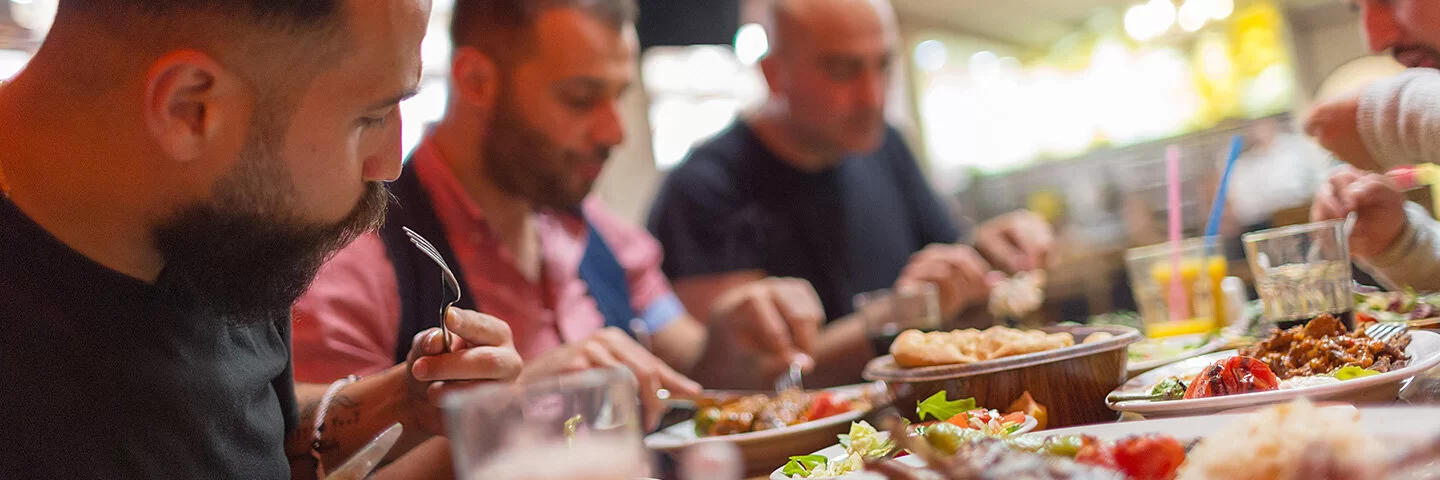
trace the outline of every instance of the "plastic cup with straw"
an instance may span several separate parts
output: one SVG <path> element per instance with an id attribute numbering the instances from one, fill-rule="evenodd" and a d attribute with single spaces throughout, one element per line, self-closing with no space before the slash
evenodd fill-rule
<path id="1" fill-rule="evenodd" d="M 1212 255 L 1216 250 L 1215 245 L 1218 239 L 1219 229 L 1228 197 L 1228 186 L 1234 166 L 1244 146 L 1243 136 L 1236 135 L 1231 138 L 1230 147 L 1220 183 L 1214 198 L 1204 233 L 1204 241 L 1205 245 L 1203 255 L 1204 262 L 1209 262 Z M 1224 298 L 1220 288 L 1215 284 L 1212 289 L 1212 302 L 1215 307 L 1213 313 L 1217 325 L 1224 325 L 1226 314 Z M 1234 321 L 1237 319 L 1228 319 Z"/>

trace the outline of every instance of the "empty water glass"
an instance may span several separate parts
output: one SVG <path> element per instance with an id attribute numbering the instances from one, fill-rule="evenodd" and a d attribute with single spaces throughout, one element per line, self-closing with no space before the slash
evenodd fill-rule
<path id="1" fill-rule="evenodd" d="M 605 368 L 522 383 L 484 386 L 447 397 L 444 405 L 457 476 L 463 479 L 576 479 L 631 480 L 649 475 L 649 458 L 642 443 L 636 380 L 628 370 L 621 368 Z"/>
<path id="2" fill-rule="evenodd" d="M 1349 328 L 1354 328 L 1354 297 L 1352 291 L 1352 273 L 1348 240 L 1342 221 L 1334 220 L 1279 228 L 1246 234 L 1242 237 L 1266 318 L 1282 328 L 1302 324 L 1318 316 L 1329 314 L 1337 317 Z"/>

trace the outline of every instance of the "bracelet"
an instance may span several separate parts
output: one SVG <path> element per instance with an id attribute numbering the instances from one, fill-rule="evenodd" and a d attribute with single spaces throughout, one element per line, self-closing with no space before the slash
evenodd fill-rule
<path id="1" fill-rule="evenodd" d="M 315 421 L 312 449 L 318 453 L 320 447 L 322 434 L 324 430 L 325 419 L 330 405 L 337 394 L 344 387 L 359 380 L 358 375 L 350 375 L 332 383 L 323 397 L 320 402 Z"/>

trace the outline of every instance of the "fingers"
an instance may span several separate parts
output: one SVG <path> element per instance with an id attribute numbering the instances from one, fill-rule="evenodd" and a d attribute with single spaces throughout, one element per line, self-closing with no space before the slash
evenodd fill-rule
<path id="1" fill-rule="evenodd" d="M 700 385 L 675 371 L 662 361 L 655 357 L 623 332 L 613 328 L 607 328 L 590 339 L 587 346 L 606 361 L 613 360 L 623 365 L 633 373 L 637 381 L 641 402 L 644 407 L 647 429 L 654 428 L 667 410 L 666 402 L 658 396 L 658 391 L 663 388 L 675 394 L 687 396 L 698 395 L 702 389 Z"/>
<path id="2" fill-rule="evenodd" d="M 735 320 L 745 322 L 749 325 L 743 325 L 741 331 L 748 333 L 748 341 L 766 353 L 781 355 L 791 353 L 794 345 L 789 328 L 781 312 L 780 307 L 764 285 L 752 285 L 744 288 L 760 289 L 760 293 L 750 293 L 748 297 L 738 308 L 739 317 Z"/>
<path id="3" fill-rule="evenodd" d="M 1028 211 L 1021 213 L 1016 223 L 1015 228 L 1008 230 L 1008 238 L 1021 250 L 1023 262 L 1015 272 L 1046 268 L 1049 254 L 1053 249 L 1055 241 L 1052 228 L 1037 214 Z"/>
<path id="4" fill-rule="evenodd" d="M 512 346 L 484 346 L 463 349 L 452 353 L 424 356 L 415 360 L 411 368 L 412 374 L 418 381 L 427 382 L 458 380 L 490 380 L 509 381 L 517 378 L 524 364 Z"/>
<path id="5" fill-rule="evenodd" d="M 453 335 L 464 341 L 460 348 L 468 346 L 508 346 L 513 344 L 512 332 L 508 324 L 495 317 L 474 311 L 452 308 L 448 312 L 446 322 L 448 328 Z"/>
<path id="6" fill-rule="evenodd" d="M 518 377 L 523 363 L 515 350 L 508 325 L 494 317 L 476 312 L 452 308 L 448 312 L 446 322 L 453 336 L 451 353 L 444 353 L 444 337 L 439 329 L 431 329 L 417 335 L 413 341 L 410 355 L 412 376 L 418 381 L 427 382 L 466 380 L 493 380 L 510 381 Z"/>
<path id="7" fill-rule="evenodd" d="M 1350 197 L 1349 187 L 1362 175 L 1351 167 L 1342 167 L 1335 170 L 1327 181 L 1321 184 L 1312 207 L 1311 218 L 1315 221 L 1321 221 L 1342 218 L 1355 208 Z"/>
<path id="8" fill-rule="evenodd" d="M 1341 207 L 1347 212 L 1353 210 L 1355 206 L 1352 199 L 1349 194 L 1349 189 L 1350 185 L 1356 182 L 1361 176 L 1359 172 L 1347 168 L 1339 171 L 1332 175 L 1328 182 Z"/>
<path id="9" fill-rule="evenodd" d="M 1390 179 L 1383 175 L 1375 175 L 1371 174 L 1358 178 L 1348 186 L 1345 196 L 1356 209 L 1364 209 L 1374 207 L 1383 207 L 1395 204 L 1402 204 L 1404 200 L 1398 188 Z"/>
<path id="10" fill-rule="evenodd" d="M 444 341 L 442 333 L 439 328 L 432 328 L 416 334 L 412 341 L 412 345 L 408 358 L 411 362 L 420 357 L 434 355 L 443 353 L 444 347 Z"/>
<path id="11" fill-rule="evenodd" d="M 990 287 L 985 278 L 991 269 L 989 265 L 973 248 L 957 245 L 933 245 L 916 254 L 903 272 L 901 279 L 897 281 L 896 288 L 901 290 L 925 283 L 931 283 L 936 285 L 943 313 L 947 315 L 955 313 L 968 302 L 988 296 Z"/>
<path id="12" fill-rule="evenodd" d="M 619 330 L 610 329 L 604 334 L 615 356 L 638 376 L 650 377 L 654 379 L 656 386 L 652 391 L 663 388 L 679 394 L 692 395 L 699 394 L 702 387 L 697 383 L 674 370 Z"/>
<path id="13" fill-rule="evenodd" d="M 1023 270 L 1026 256 L 1013 238 L 1014 236 L 1008 230 L 999 229 L 990 234 L 977 237 L 977 247 L 984 249 L 991 259 L 995 261 L 998 268 L 1011 273 Z"/>
<path id="14" fill-rule="evenodd" d="M 1322 221 L 1340 218 L 1344 216 L 1348 211 L 1344 206 L 1342 200 L 1337 194 L 1335 189 L 1328 180 L 1320 185 L 1311 209 L 1311 221 Z"/>
<path id="15" fill-rule="evenodd" d="M 816 292 L 809 282 L 803 279 L 774 279 L 771 295 L 775 300 L 796 348 L 803 352 L 813 352 L 819 335 L 819 328 L 825 319 L 824 308 Z"/>

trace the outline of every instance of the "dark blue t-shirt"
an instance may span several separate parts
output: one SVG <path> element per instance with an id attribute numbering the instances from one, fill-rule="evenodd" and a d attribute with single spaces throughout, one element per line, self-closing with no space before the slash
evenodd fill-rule
<path id="1" fill-rule="evenodd" d="M 665 248 L 664 272 L 673 279 L 743 270 L 763 270 L 769 275 L 802 278 L 813 283 L 831 320 L 851 314 L 855 294 L 891 287 L 911 255 L 931 243 L 952 243 L 961 239 L 959 228 L 925 181 L 914 158 L 897 131 L 888 127 L 882 147 L 873 153 L 848 157 L 831 169 L 812 174 L 788 165 L 763 145 L 749 126 L 740 121 L 714 138 L 696 147 L 682 164 L 674 169 L 661 187 L 651 211 L 648 227 Z"/>
<path id="2" fill-rule="evenodd" d="M 285 434 L 299 425 L 290 364 L 289 309 L 255 319 L 217 318 L 161 295 L 158 288 L 94 262 L 58 241 L 0 195 L 0 366 L 0 479 L 234 478 L 253 479 L 288 479 L 291 471 L 284 450 Z"/>

